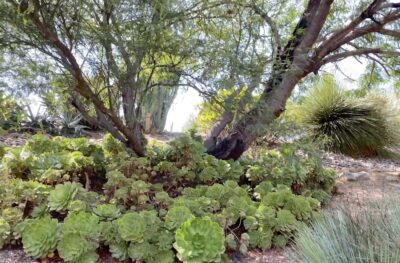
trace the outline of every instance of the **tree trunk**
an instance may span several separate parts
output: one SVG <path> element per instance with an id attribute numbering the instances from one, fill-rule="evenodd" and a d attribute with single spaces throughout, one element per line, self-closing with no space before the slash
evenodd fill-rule
<path id="1" fill-rule="evenodd" d="M 237 160 L 250 146 L 256 138 L 260 136 L 265 132 L 265 128 L 275 120 L 284 110 L 286 102 L 297 83 L 309 72 L 300 69 L 295 65 L 293 65 L 290 70 L 281 76 L 279 75 L 270 79 L 260 99 L 252 109 L 237 123 L 233 127 L 227 136 L 222 140 L 213 148 L 207 151 L 208 153 L 220 159 L 232 159 Z"/>
<path id="2" fill-rule="evenodd" d="M 204 146 L 207 150 L 208 151 L 212 151 L 215 147 L 217 144 L 217 140 L 219 136 L 223 130 L 226 126 L 228 124 L 233 121 L 233 115 L 230 111 L 226 110 L 220 117 L 219 119 L 213 126 L 207 134 L 206 138 L 204 142 Z"/>
<path id="3" fill-rule="evenodd" d="M 284 110 L 287 100 L 298 82 L 307 75 L 315 70 L 316 61 L 309 58 L 309 52 L 319 35 L 330 9 L 333 0 L 310 0 L 290 38 L 282 51 L 278 50 L 272 69 L 271 76 L 265 85 L 263 94 L 254 107 L 240 120 L 233 126 L 228 135 L 211 150 L 208 153 L 220 159 L 237 159 L 247 150 L 257 137 L 262 135 L 266 129 Z"/>

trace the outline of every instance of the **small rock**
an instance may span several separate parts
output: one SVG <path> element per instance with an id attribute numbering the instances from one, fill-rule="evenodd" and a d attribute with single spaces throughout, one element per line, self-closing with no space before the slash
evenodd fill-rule
<path id="1" fill-rule="evenodd" d="M 347 181 L 361 181 L 370 180 L 370 174 L 364 171 L 360 172 L 343 172 L 340 177 L 343 177 L 347 179 Z"/>

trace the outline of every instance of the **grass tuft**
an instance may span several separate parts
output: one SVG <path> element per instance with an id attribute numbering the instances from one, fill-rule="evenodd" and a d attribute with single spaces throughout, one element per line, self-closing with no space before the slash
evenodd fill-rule
<path id="1" fill-rule="evenodd" d="M 400 262 L 400 206 L 394 201 L 387 205 L 378 204 L 371 204 L 367 211 L 359 213 L 355 216 L 342 210 L 332 214 L 328 213 L 308 227 L 299 232 L 295 244 L 295 251 L 291 256 L 292 262 L 311 263 L 362 263 L 376 262 L 384 263 Z"/>
<path id="2" fill-rule="evenodd" d="M 328 148 L 331 150 L 353 156 L 368 156 L 385 155 L 392 149 L 398 147 L 400 140 L 398 123 L 396 119 L 398 112 L 388 97 L 372 93 L 363 98 L 354 98 L 347 96 L 343 90 L 336 84 L 332 78 L 325 77 L 309 92 L 302 103 L 299 107 L 302 122 L 309 125 L 312 133 L 315 138 L 322 137 L 327 137 L 329 141 Z"/>

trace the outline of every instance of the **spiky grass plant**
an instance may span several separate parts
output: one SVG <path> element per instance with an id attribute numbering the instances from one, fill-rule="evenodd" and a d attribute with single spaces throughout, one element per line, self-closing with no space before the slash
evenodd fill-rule
<path id="1" fill-rule="evenodd" d="M 327 137 L 329 141 L 328 146 L 330 150 L 354 156 L 366 156 L 381 155 L 387 152 L 389 147 L 396 147 L 400 143 L 397 123 L 395 119 L 398 112 L 392 105 L 390 101 L 387 97 L 375 94 L 371 94 L 363 98 L 351 98 L 329 77 L 324 77 L 312 88 L 304 99 L 299 108 L 302 118 L 302 122 L 309 125 L 312 133 L 315 138 Z"/>
<path id="2" fill-rule="evenodd" d="M 311 226 L 300 231 L 295 241 L 295 251 L 291 256 L 292 262 L 317 263 L 321 262 L 330 263 L 372 263 L 376 262 L 383 263 L 400 262 L 400 205 L 394 201 L 391 201 L 388 205 L 374 204 L 369 205 L 366 211 L 359 211 L 356 215 L 340 210 L 333 214 L 326 214 L 316 221 Z"/>

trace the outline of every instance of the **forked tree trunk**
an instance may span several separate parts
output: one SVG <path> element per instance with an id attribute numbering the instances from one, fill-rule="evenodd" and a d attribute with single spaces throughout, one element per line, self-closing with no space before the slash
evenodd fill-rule
<path id="1" fill-rule="evenodd" d="M 282 77 L 282 76 L 270 80 L 268 84 L 270 87 L 266 88 L 260 99 L 250 112 L 249 112 L 237 123 L 233 127 L 227 136 L 218 143 L 215 147 L 208 150 L 208 153 L 220 159 L 237 159 L 247 150 L 257 137 L 261 136 L 265 130 L 265 127 L 272 123 L 284 110 L 286 102 L 297 83 L 306 75 L 306 71 L 300 70 L 302 71 L 295 70 L 297 71 L 290 71 Z M 279 84 L 274 87 L 273 84 L 278 78 L 283 78 Z"/>
<path id="2" fill-rule="evenodd" d="M 237 159 L 247 150 L 257 137 L 261 136 L 264 132 L 266 127 L 272 123 L 284 110 L 287 101 L 297 83 L 307 75 L 320 67 L 316 60 L 310 59 L 309 53 L 319 35 L 323 25 L 328 15 L 333 0 L 309 0 L 308 4 L 286 45 L 281 50 L 280 43 L 277 43 L 277 54 L 272 67 L 271 77 L 265 85 L 263 93 L 256 105 L 233 126 L 228 135 L 223 139 L 212 149 L 207 152 L 220 159 Z"/>

